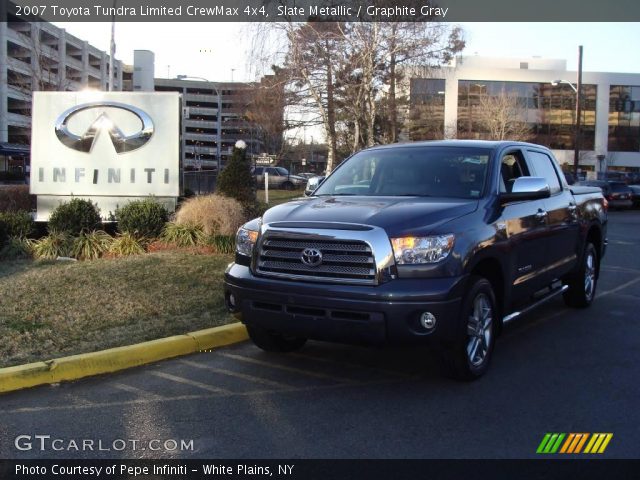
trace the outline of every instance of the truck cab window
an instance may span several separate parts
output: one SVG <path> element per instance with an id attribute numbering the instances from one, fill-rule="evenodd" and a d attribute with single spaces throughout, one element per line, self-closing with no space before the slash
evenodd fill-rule
<path id="1" fill-rule="evenodd" d="M 552 195 L 561 191 L 562 188 L 555 168 L 550 157 L 546 154 L 534 151 L 528 151 L 528 156 L 535 171 L 535 175 L 546 179 L 550 188 L 550 192 Z"/>
<path id="2" fill-rule="evenodd" d="M 529 172 L 521 152 L 515 151 L 504 155 L 501 161 L 500 176 L 500 193 L 510 193 L 513 186 L 514 180 L 522 176 L 528 176 Z"/>

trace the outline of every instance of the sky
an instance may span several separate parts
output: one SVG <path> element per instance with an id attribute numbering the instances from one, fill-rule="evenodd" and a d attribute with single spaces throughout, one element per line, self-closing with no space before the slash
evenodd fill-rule
<path id="1" fill-rule="evenodd" d="M 578 45 L 584 45 L 583 71 L 596 71 L 640 73 L 640 23 L 525 23 L 503 22 L 499 23 L 462 23 L 467 43 L 464 55 L 529 58 L 536 56 L 546 58 L 565 59 L 569 70 L 576 70 Z M 173 78 L 180 74 L 201 77 L 214 81 L 253 81 L 250 65 L 250 32 L 247 24 L 233 23 L 170 23 L 122 22 L 116 24 L 116 57 L 129 64 L 133 63 L 133 49 L 152 50 L 155 54 L 156 78 Z M 57 26 L 103 50 L 108 52 L 111 32 L 111 23 L 58 23 Z"/>

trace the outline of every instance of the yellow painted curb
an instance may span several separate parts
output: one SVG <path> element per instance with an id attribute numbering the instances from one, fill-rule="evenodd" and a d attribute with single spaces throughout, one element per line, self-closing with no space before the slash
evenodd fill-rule
<path id="1" fill-rule="evenodd" d="M 92 353 L 82 354 L 46 361 L 0 369 L 0 393 L 18 390 L 35 386 L 73 380 L 95 375 L 113 372 L 199 351 L 212 349 L 246 340 L 248 336 L 245 327 L 240 322 L 222 326 L 122 347 L 114 348 Z"/>

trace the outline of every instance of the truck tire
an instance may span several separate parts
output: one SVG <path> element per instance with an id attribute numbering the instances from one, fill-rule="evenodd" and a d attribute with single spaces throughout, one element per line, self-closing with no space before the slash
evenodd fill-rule
<path id="1" fill-rule="evenodd" d="M 578 270 L 569 276 L 564 282 L 569 288 L 564 292 L 563 297 L 566 304 L 571 307 L 578 308 L 585 308 L 590 306 L 595 296 L 599 270 L 599 258 L 595 247 L 592 243 L 588 242 L 585 247 L 583 255 Z"/>
<path id="2" fill-rule="evenodd" d="M 295 351 L 303 347 L 307 339 L 305 338 L 296 337 L 270 331 L 254 325 L 247 325 L 246 327 L 250 338 L 256 346 L 265 351 L 270 352 L 276 352 L 283 353 Z"/>
<path id="3" fill-rule="evenodd" d="M 461 327 L 460 340 L 448 345 L 443 345 L 440 350 L 443 370 L 446 375 L 457 380 L 470 381 L 478 379 L 488 370 L 492 355 L 497 331 L 498 317 L 495 296 L 491 283 L 485 278 L 478 276 L 471 276 L 469 289 L 463 298 L 459 324 Z"/>

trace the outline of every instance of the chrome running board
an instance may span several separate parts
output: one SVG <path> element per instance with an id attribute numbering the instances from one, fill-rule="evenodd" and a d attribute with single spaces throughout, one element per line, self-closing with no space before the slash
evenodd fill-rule
<path id="1" fill-rule="evenodd" d="M 554 290 L 544 297 L 529 306 L 523 310 L 514 312 L 508 315 L 503 318 L 503 325 L 534 309 L 548 301 L 567 290 L 569 288 L 568 285 L 564 285 L 557 289 Z"/>

